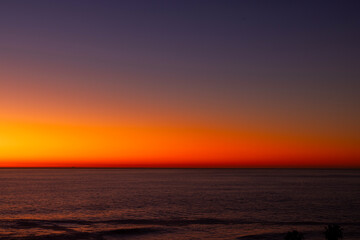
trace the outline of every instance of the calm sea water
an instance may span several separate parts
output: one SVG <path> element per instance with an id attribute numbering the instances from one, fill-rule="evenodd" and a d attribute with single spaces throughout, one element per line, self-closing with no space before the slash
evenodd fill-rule
<path id="1" fill-rule="evenodd" d="M 0 239 L 194 239 L 283 239 L 286 232 L 295 229 L 302 231 L 307 239 L 324 239 L 322 233 L 327 223 L 338 223 L 343 227 L 345 239 L 353 240 L 360 239 L 360 170 L 352 170 L 236 169 L 50 169 L 0 169 Z"/>

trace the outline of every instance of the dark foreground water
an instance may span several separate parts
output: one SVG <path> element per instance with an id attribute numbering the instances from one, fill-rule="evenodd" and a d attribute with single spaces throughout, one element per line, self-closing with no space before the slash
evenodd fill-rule
<path id="1" fill-rule="evenodd" d="M 283 239 L 286 232 L 295 229 L 303 232 L 306 239 L 324 239 L 322 233 L 325 225 L 329 223 L 338 223 L 343 227 L 345 234 L 344 238 L 351 240 L 360 239 L 360 170 L 335 170 L 241 169 L 235 170 L 215 169 L 0 169 L 0 239 L 165 239 Z"/>

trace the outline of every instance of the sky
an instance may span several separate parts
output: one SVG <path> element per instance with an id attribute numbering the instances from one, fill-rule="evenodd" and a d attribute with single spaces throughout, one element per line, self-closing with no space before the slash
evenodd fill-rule
<path id="1" fill-rule="evenodd" d="M 0 167 L 360 167 L 360 1 L 219 1 L 137 1 L 89 1 L 2 0 L 0 4 Z"/>

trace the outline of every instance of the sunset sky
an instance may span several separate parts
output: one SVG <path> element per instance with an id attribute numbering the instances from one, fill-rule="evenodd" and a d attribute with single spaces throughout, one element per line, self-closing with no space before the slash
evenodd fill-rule
<path id="1" fill-rule="evenodd" d="M 34 1 L 2 0 L 0 4 L 0 167 L 360 167 L 360 1 L 176 1 L 70 1 Z"/>

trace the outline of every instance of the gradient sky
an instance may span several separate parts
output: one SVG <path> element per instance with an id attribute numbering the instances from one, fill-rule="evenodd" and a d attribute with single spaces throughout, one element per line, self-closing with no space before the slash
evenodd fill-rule
<path id="1" fill-rule="evenodd" d="M 0 167 L 29 166 L 174 167 L 360 167 L 360 1 L 354 1 L 116 1 L 34 1 L 2 0 L 0 4 Z"/>

